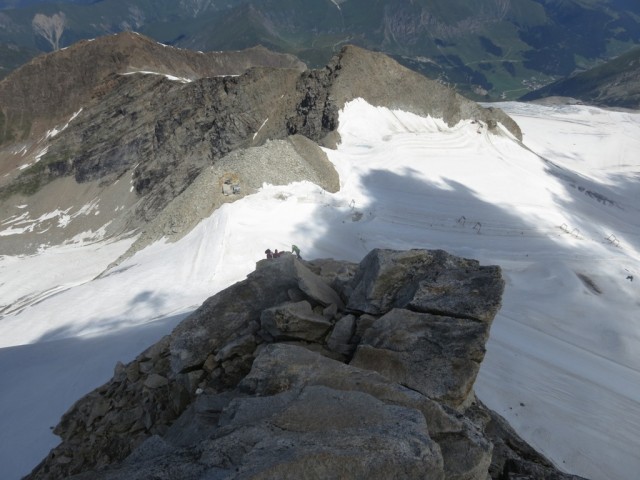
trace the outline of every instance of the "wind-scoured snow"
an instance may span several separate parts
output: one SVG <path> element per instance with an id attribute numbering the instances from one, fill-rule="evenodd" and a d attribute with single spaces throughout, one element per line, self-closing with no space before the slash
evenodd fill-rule
<path id="1" fill-rule="evenodd" d="M 258 129 L 254 134 L 252 139 L 255 140 L 256 137 L 262 129 L 265 126 L 269 119 L 267 118 L 266 118 Z"/>
<path id="2" fill-rule="evenodd" d="M 79 116 L 83 109 L 81 107 L 77 112 L 73 113 L 69 120 L 62 126 L 60 128 L 56 127 L 48 131 L 45 135 L 45 139 L 49 139 L 54 137 L 66 129 L 73 120 Z"/>
<path id="3" fill-rule="evenodd" d="M 42 158 L 48 151 L 49 146 L 46 146 L 46 147 L 37 152 L 34 157 L 34 161 L 26 164 L 24 164 L 18 167 L 19 170 L 23 170 L 28 168 L 39 162 Z"/>
<path id="4" fill-rule="evenodd" d="M 141 70 L 137 71 L 133 71 L 124 73 L 121 75 L 131 75 L 135 74 L 152 75 L 162 76 L 168 79 L 168 80 L 175 81 L 183 83 L 190 83 L 194 80 L 184 77 L 179 77 L 168 74 L 158 72 L 150 71 L 144 71 Z M 166 47 L 168 45 L 162 45 Z"/>
<path id="5" fill-rule="evenodd" d="M 0 393 L 0 464 L 4 478 L 13 479 L 25 474 L 58 442 L 49 429 L 78 397 L 109 379 L 116 361 L 126 362 L 159 338 L 210 295 L 245 277 L 268 248 L 288 251 L 296 243 L 306 258 L 329 257 L 358 261 L 373 248 L 437 248 L 502 267 L 506 282 L 503 307 L 495 320 L 476 387 L 477 395 L 562 469 L 594 479 L 635 478 L 640 465 L 640 265 L 640 114 L 613 112 L 582 106 L 549 107 L 511 103 L 502 105 L 523 127 L 524 148 L 503 129 L 501 136 L 488 132 L 486 125 L 466 120 L 451 128 L 439 120 L 371 106 L 356 99 L 340 113 L 341 143 L 337 150 L 325 150 L 341 176 L 341 190 L 333 195 L 306 181 L 283 187 L 266 185 L 258 193 L 221 207 L 177 243 L 158 242 L 95 278 L 127 245 L 99 243 L 83 247 L 51 248 L 33 257 L 0 257 L 0 297 L 8 313 L 0 319 Z"/>
<path id="6" fill-rule="evenodd" d="M 13 325 L 21 322 L 21 316 L 12 313 L 21 311 L 25 308 L 34 309 L 46 298 L 75 286 L 86 284 L 94 279 L 116 258 L 127 250 L 134 240 L 130 239 L 111 243 L 97 243 L 81 246 L 77 244 L 51 247 L 36 255 L 16 257 L 10 256 L 0 256 L 0 328 L 3 332 L 0 336 L 0 348 L 28 343 L 51 331 L 50 327 L 58 328 L 62 322 L 59 311 L 53 311 L 47 316 L 38 316 L 37 321 L 30 325 Z M 51 322 L 46 321 L 50 316 Z"/>
<path id="7" fill-rule="evenodd" d="M 99 199 L 96 198 L 79 208 L 77 212 L 71 213 L 72 207 L 63 210 L 57 209 L 53 211 L 45 213 L 37 218 L 33 219 L 28 211 L 21 214 L 12 216 L 0 221 L 0 237 L 34 232 L 39 233 L 43 233 L 49 230 L 52 226 L 58 228 L 65 228 L 75 219 L 81 216 L 94 215 L 99 215 Z M 83 238 L 87 238 L 97 239 L 96 234 L 83 235 Z M 72 240 L 71 243 L 78 243 L 78 240 Z M 55 223 L 50 221 L 55 219 Z"/>

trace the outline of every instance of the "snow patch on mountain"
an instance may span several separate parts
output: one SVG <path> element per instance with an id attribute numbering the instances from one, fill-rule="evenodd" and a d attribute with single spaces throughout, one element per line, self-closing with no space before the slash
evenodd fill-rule
<path id="1" fill-rule="evenodd" d="M 28 232 L 44 233 L 53 227 L 61 228 L 65 228 L 69 225 L 71 221 L 81 216 L 96 215 L 100 213 L 99 206 L 100 200 L 97 197 L 90 202 L 80 207 L 76 212 L 70 213 L 74 208 L 58 209 L 45 213 L 34 219 L 31 218 L 30 212 L 25 212 L 18 216 L 14 215 L 5 219 L 0 222 L 0 227 L 7 227 L 0 231 L 0 236 L 17 235 Z M 80 236 L 83 238 L 99 238 L 94 234 Z M 76 239 L 70 243 L 79 243 Z"/>
<path id="2" fill-rule="evenodd" d="M 77 112 L 73 113 L 69 120 L 61 127 L 60 128 L 56 127 L 46 132 L 45 136 L 45 140 L 47 140 L 56 136 L 61 132 L 65 130 L 73 120 L 79 116 L 83 109 L 81 107 Z"/>
<path id="3" fill-rule="evenodd" d="M 136 70 L 138 71 L 133 71 L 124 73 L 121 75 L 131 75 L 136 74 L 151 75 L 155 75 L 162 76 L 172 81 L 176 81 L 182 83 L 190 83 L 194 80 L 184 77 L 179 77 L 172 75 L 158 72 L 150 71 Z"/>

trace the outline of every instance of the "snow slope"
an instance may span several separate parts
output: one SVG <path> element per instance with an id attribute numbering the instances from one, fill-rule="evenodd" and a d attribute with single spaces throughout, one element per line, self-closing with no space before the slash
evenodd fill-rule
<path id="1" fill-rule="evenodd" d="M 553 460 L 562 469 L 594 479 L 635 479 L 640 462 L 640 279 L 640 114 L 613 112 L 582 106 L 547 107 L 514 103 L 501 105 L 519 122 L 524 133 L 524 148 L 505 132 L 494 136 L 481 124 L 465 121 L 451 128 L 439 120 L 370 106 L 360 99 L 349 103 L 340 115 L 341 146 L 326 152 L 340 173 L 341 190 L 333 195 L 306 181 L 284 187 L 265 186 L 259 193 L 222 207 L 176 244 L 156 243 L 98 278 L 104 262 L 85 269 L 73 282 L 42 274 L 61 267 L 54 248 L 26 258 L 0 257 L 0 295 L 8 295 L 10 282 L 21 285 L 23 297 L 39 300 L 0 319 L 0 478 L 13 479 L 28 472 L 58 441 L 48 430 L 77 397 L 110 378 L 116 361 L 128 361 L 165 333 L 209 296 L 250 273 L 266 248 L 290 249 L 292 242 L 300 247 L 304 257 L 331 257 L 359 261 L 371 248 L 437 248 L 502 266 L 507 283 L 503 306 L 494 323 L 485 359 L 476 386 L 479 398 L 508 419 L 521 435 Z"/>

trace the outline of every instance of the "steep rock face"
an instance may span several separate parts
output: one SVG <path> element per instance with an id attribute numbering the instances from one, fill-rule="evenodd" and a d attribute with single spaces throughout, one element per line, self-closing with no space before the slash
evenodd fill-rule
<path id="1" fill-rule="evenodd" d="M 209 299 L 170 334 L 127 365 L 118 364 L 112 380 L 77 402 L 65 415 L 54 431 L 63 439 L 28 478 L 124 479 L 269 478 L 413 478 L 486 480 L 492 466 L 492 443 L 480 427 L 488 424 L 486 410 L 476 404 L 466 415 L 464 401 L 451 402 L 458 385 L 472 385 L 478 369 L 458 367 L 466 361 L 481 362 L 488 329 L 500 303 L 503 285 L 498 267 L 486 267 L 440 252 L 417 250 L 409 252 L 374 250 L 358 265 L 330 260 L 303 262 L 290 255 L 258 262 L 257 269 L 244 280 Z M 346 309 L 355 293 L 366 289 L 365 282 L 403 262 L 409 255 L 419 276 L 404 268 L 387 290 L 377 289 L 382 298 L 392 298 L 435 268 L 455 271 L 460 264 L 469 264 L 467 283 L 488 283 L 482 320 L 472 320 L 479 328 L 460 336 L 458 322 L 464 319 L 416 312 L 389 305 L 372 315 L 357 309 Z M 410 379 L 385 365 L 359 360 L 361 351 L 385 336 L 403 344 L 403 360 L 389 359 L 389 363 L 414 369 L 415 376 Z M 517 454 L 503 454 L 500 465 L 523 466 Z M 528 458 L 541 471 L 553 471 L 533 455 Z M 438 375 L 425 379 L 420 374 L 438 364 Z M 421 338 L 441 347 L 425 350 Z M 472 316 L 477 316 L 483 299 L 477 298 Z M 434 257 L 445 259 L 442 267 L 432 267 Z M 452 349 L 453 357 L 442 353 Z"/>
<path id="2" fill-rule="evenodd" d="M 314 138 L 322 137 L 337 128 L 339 111 L 345 103 L 355 98 L 363 98 L 372 105 L 407 111 L 420 115 L 444 119 L 451 126 L 465 119 L 472 119 L 484 122 L 493 130 L 500 122 L 518 139 L 522 140 L 522 134 L 517 124 L 500 109 L 490 108 L 486 109 L 458 94 L 453 90 L 402 66 L 386 55 L 350 45 L 341 50 L 324 69 L 303 72 L 297 88 L 304 95 L 294 114 L 288 122 L 290 131 Z"/>
<path id="3" fill-rule="evenodd" d="M 6 237 L 2 240 L 4 253 L 31 254 L 41 244 L 58 245 L 89 229 L 109 237 L 137 232 L 197 178 L 205 166 L 243 145 L 250 145 L 252 137 L 269 114 L 283 115 L 272 107 L 286 92 L 287 81 L 265 102 L 255 90 L 247 95 L 236 95 L 259 84 L 261 91 L 267 92 L 256 75 L 246 77 L 247 88 L 234 86 L 233 81 L 252 67 L 261 66 L 273 70 L 273 84 L 283 79 L 276 72 L 300 72 L 305 66 L 293 57 L 258 48 L 237 52 L 198 53 L 167 47 L 136 34 L 124 33 L 79 43 L 69 48 L 36 59 L 0 82 L 0 208 L 7 218 L 16 218 L 22 214 L 17 206 L 28 204 L 34 220 L 53 212 L 69 212 L 69 223 L 50 222 L 37 225 L 35 232 Z M 337 189 L 337 175 L 319 148 L 307 148 L 302 141 L 292 140 L 289 155 L 295 167 L 295 175 L 288 175 L 284 181 L 309 180 L 330 189 Z M 220 193 L 228 172 L 233 179 L 240 172 L 252 178 L 252 189 L 262 185 L 259 171 L 246 172 L 246 165 L 230 170 L 223 165 L 210 187 L 215 202 L 202 215 L 207 215 L 227 199 Z M 110 215 L 103 207 L 100 215 L 90 219 L 81 213 L 82 206 L 109 206 Z M 269 137 L 267 125 L 254 144 L 263 144 Z M 244 183 L 243 194 L 252 193 L 248 183 Z M 186 221 L 180 235 L 195 223 Z M 250 119 L 248 106 L 257 105 Z M 158 238 L 152 231 L 145 239 Z"/>

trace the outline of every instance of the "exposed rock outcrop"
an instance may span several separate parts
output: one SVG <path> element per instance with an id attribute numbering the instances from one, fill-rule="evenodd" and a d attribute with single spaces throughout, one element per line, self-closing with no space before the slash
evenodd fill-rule
<path id="1" fill-rule="evenodd" d="M 260 262 L 247 279 L 212 297 L 168 335 L 127 365 L 118 364 L 112 380 L 77 402 L 54 430 L 63 440 L 28 478 L 122 479 L 277 478 L 410 478 L 486 480 L 491 470 L 494 479 L 529 462 L 541 471 L 554 471 L 550 465 L 532 454 L 524 460 L 500 444 L 501 457 L 492 464 L 493 440 L 482 430 L 494 420 L 482 406 L 475 404 L 471 390 L 492 320 L 500 305 L 503 283 L 498 267 L 488 267 L 438 251 L 413 250 L 408 252 L 373 250 L 359 265 L 331 260 L 303 262 L 290 255 Z M 446 313 L 412 311 L 413 298 L 441 277 L 451 297 L 471 295 L 473 299 L 451 298 L 448 304 L 457 305 L 456 318 Z M 376 311 L 367 313 L 369 304 L 376 304 Z"/>

